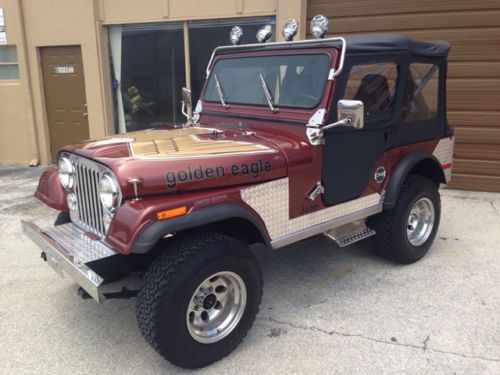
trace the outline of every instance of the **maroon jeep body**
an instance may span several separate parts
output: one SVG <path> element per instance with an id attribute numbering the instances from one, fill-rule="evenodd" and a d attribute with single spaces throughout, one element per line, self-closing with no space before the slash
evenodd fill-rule
<path id="1" fill-rule="evenodd" d="M 42 248 L 42 256 L 58 273 L 71 275 L 81 287 L 81 294 L 99 300 L 138 294 L 138 323 L 147 341 L 166 358 L 181 367 L 198 368 L 226 356 L 242 340 L 256 316 L 262 293 L 261 271 L 247 245 L 259 242 L 273 250 L 318 234 L 326 235 L 342 247 L 371 236 L 375 252 L 399 263 L 412 263 L 426 254 L 434 240 L 440 219 L 439 185 L 450 181 L 454 138 L 446 118 L 445 97 L 448 42 L 420 42 L 396 35 L 362 35 L 353 37 L 221 47 L 215 50 L 207 70 L 207 79 L 193 115 L 186 124 L 113 136 L 106 139 L 69 145 L 60 151 L 58 167 L 49 167 L 42 175 L 35 197 L 61 213 L 54 227 L 42 230 L 32 223 L 24 223 L 25 232 Z M 122 289 L 121 281 L 133 274 L 143 275 L 139 291 Z M 118 290 L 105 289 L 119 284 Z"/>

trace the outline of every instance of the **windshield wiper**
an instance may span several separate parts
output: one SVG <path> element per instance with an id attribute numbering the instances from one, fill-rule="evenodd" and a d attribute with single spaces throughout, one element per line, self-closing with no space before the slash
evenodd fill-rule
<path id="1" fill-rule="evenodd" d="M 227 108 L 227 105 L 225 101 L 225 98 L 223 90 L 219 80 L 216 73 L 214 76 L 216 86 L 216 90 L 220 99 L 220 101 L 224 108 Z"/>
<path id="2" fill-rule="evenodd" d="M 266 99 L 268 103 L 269 107 L 273 113 L 277 111 L 277 109 L 273 104 L 273 98 L 269 88 L 264 78 L 262 73 L 259 74 L 263 89 Z"/>

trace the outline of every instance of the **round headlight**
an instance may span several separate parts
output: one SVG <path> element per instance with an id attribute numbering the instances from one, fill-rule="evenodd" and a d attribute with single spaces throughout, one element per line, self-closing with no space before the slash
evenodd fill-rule
<path id="1" fill-rule="evenodd" d="M 72 189 L 74 184 L 75 177 L 74 168 L 70 160 L 66 157 L 60 157 L 58 164 L 58 169 L 60 181 L 64 188 L 68 189 Z"/>
<path id="2" fill-rule="evenodd" d="M 103 173 L 100 179 L 99 184 L 99 193 L 101 202 L 104 208 L 112 212 L 118 207 L 120 198 L 119 188 L 113 177 L 108 173 Z"/>

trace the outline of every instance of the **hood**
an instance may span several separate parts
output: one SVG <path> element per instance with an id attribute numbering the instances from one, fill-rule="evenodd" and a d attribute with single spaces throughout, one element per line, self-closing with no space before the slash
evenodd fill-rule
<path id="1" fill-rule="evenodd" d="M 281 149 L 270 139 L 258 136 L 252 132 L 229 129 L 220 130 L 212 128 L 198 127 L 154 129 L 118 135 L 97 141 L 88 141 L 66 147 L 64 150 L 98 161 L 113 170 L 119 182 L 124 196 L 134 195 L 133 187 L 128 181 L 139 178 L 139 195 L 145 195 L 197 190 L 261 182 L 286 176 L 286 159 Z"/>

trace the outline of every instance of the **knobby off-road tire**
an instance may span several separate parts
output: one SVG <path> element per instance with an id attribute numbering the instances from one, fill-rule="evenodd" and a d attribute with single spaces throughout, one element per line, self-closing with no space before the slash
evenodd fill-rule
<path id="1" fill-rule="evenodd" d="M 385 211 L 368 219 L 368 226 L 378 232 L 372 238 L 375 252 L 384 257 L 398 263 L 409 264 L 421 259 L 428 251 L 432 244 L 439 226 L 440 218 L 440 198 L 438 187 L 430 179 L 416 175 L 409 175 L 402 186 L 396 205 L 393 209 Z M 432 221 L 432 228 L 418 225 L 420 219 L 427 217 L 423 222 Z M 424 214 L 419 216 L 419 212 Z"/>
<path id="2" fill-rule="evenodd" d="M 57 226 L 69 223 L 71 220 L 69 212 L 60 211 L 54 223 L 54 226 Z"/>
<path id="3" fill-rule="evenodd" d="M 255 258 L 248 248 L 236 239 L 217 233 L 201 233 L 196 235 L 186 236 L 173 240 L 171 245 L 153 262 L 144 276 L 142 288 L 139 293 L 137 301 L 137 318 L 140 330 L 145 338 L 157 352 L 173 364 L 185 368 L 199 368 L 210 364 L 222 358 L 234 350 L 246 335 L 256 317 L 262 296 L 262 273 Z M 197 331 L 192 328 L 198 324 L 214 324 L 222 329 L 218 330 Z M 233 316 L 227 307 L 231 305 L 232 300 L 235 307 Z M 211 313 L 221 315 L 214 315 L 217 319 L 208 319 Z M 226 321 L 227 325 L 219 324 L 218 320 Z M 224 313 L 231 317 L 225 320 Z M 205 311 L 206 322 L 202 320 Z"/>

